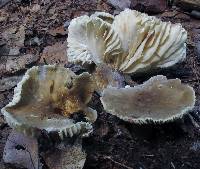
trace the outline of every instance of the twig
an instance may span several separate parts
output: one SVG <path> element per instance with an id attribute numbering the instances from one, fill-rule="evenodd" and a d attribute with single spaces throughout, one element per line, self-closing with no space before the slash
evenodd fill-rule
<path id="1" fill-rule="evenodd" d="M 109 156 L 103 156 L 104 159 L 107 159 L 118 165 L 127 169 L 134 169 L 121 163 L 114 160 Z"/>
<path id="2" fill-rule="evenodd" d="M 174 164 L 173 163 L 172 161 L 171 163 L 171 167 L 172 165 L 173 169 L 176 169 Z"/>
<path id="3" fill-rule="evenodd" d="M 13 55 L 5 54 L 1 54 L 0 56 L 10 56 L 17 57 L 21 55 L 17 54 L 19 55 Z"/>
<path id="4" fill-rule="evenodd" d="M 152 154 L 145 154 L 142 156 L 147 157 L 154 157 L 154 155 Z"/>
<path id="5" fill-rule="evenodd" d="M 195 121 L 191 114 L 188 114 L 189 118 L 190 118 L 191 122 L 195 128 L 196 127 L 198 129 L 200 129 L 200 128 L 199 124 Z"/>

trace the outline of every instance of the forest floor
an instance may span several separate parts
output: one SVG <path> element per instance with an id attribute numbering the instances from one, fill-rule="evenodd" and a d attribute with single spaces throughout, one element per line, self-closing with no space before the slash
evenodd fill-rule
<path id="1" fill-rule="evenodd" d="M 88 153 L 84 169 L 200 169 L 200 73 L 200 21 L 191 15 L 191 9 L 187 10 L 176 7 L 170 7 L 162 0 L 159 2 L 151 0 L 146 4 L 140 4 L 134 3 L 128 0 L 121 1 L 115 0 L 58 0 L 35 0 L 31 1 L 27 0 L 16 1 L 6 0 L 0 1 L 0 108 L 6 105 L 12 98 L 14 88 L 21 79 L 26 70 L 34 65 L 53 64 L 63 65 L 67 64 L 66 49 L 67 28 L 71 19 L 84 14 L 90 15 L 96 11 L 104 11 L 116 14 L 126 7 L 146 12 L 151 15 L 156 15 L 164 21 L 170 21 L 174 23 L 181 23 L 188 32 L 187 47 L 187 59 L 175 67 L 165 70 L 158 71 L 153 73 L 135 77 L 131 77 L 132 82 L 140 84 L 154 75 L 162 74 L 170 78 L 180 78 L 184 82 L 194 87 L 196 94 L 196 104 L 194 110 L 179 120 L 162 124 L 155 124 L 141 125 L 131 124 L 123 121 L 118 118 L 107 113 L 103 110 L 100 102 L 98 96 L 94 95 L 92 102 L 93 107 L 98 111 L 98 118 L 94 125 L 94 131 L 91 136 L 83 140 L 83 148 Z M 9 169 L 4 164 L 2 159 L 4 146 L 8 136 L 11 130 L 4 120 L 0 113 L 0 169 Z"/>

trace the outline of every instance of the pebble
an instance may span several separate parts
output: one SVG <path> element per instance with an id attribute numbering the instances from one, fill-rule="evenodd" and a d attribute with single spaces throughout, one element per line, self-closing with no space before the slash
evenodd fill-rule
<path id="1" fill-rule="evenodd" d="M 120 10 L 124 10 L 126 8 L 130 8 L 131 2 L 130 0 L 108 0 L 108 2 L 107 0 L 108 4 L 112 5 L 115 9 Z"/>
<path id="2" fill-rule="evenodd" d="M 157 1 L 153 0 L 134 0 L 133 2 L 132 0 L 131 8 L 135 9 L 141 12 L 144 12 L 150 14 L 155 14 L 164 12 L 167 8 L 167 1 L 165 0 L 161 0 Z"/>

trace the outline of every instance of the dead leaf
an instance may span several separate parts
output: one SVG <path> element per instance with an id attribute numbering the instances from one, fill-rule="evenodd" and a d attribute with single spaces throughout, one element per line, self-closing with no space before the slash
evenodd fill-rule
<path id="1" fill-rule="evenodd" d="M 62 35 L 67 35 L 67 31 L 65 31 L 64 26 L 59 26 L 59 27 L 52 29 L 48 30 L 48 33 L 53 36 Z"/>
<path id="2" fill-rule="evenodd" d="M 40 9 L 40 5 L 36 4 L 35 3 L 30 11 L 34 13 L 37 13 Z"/>
<path id="3" fill-rule="evenodd" d="M 1 9 L 0 12 L 0 22 L 6 22 L 9 17 L 9 14 L 3 9 Z"/>
<path id="4" fill-rule="evenodd" d="M 59 42 L 55 44 L 54 45 L 45 47 L 42 54 L 40 61 L 40 63 L 55 64 L 59 65 L 63 65 L 67 63 L 67 58 L 66 47 L 67 45 L 65 43 Z"/>
<path id="5" fill-rule="evenodd" d="M 32 138 L 30 138 L 20 133 L 18 133 L 14 131 L 12 131 L 7 140 L 4 150 L 3 158 L 5 163 L 13 164 L 14 166 L 23 167 L 30 169 L 33 169 L 40 168 L 39 165 L 38 145 L 37 140 Z"/>
<path id="6" fill-rule="evenodd" d="M 25 69 L 27 65 L 29 65 L 37 61 L 38 60 L 38 56 L 36 55 L 31 54 L 27 54 L 22 56 L 17 57 L 13 57 L 7 58 L 7 60 L 5 66 L 5 72 L 9 74 L 17 72 L 17 71 Z"/>
<path id="7" fill-rule="evenodd" d="M 9 90 L 17 85 L 17 83 L 21 80 L 22 76 L 13 76 L 9 77 L 3 78 L 0 80 L 0 92 L 4 91 Z"/>
<path id="8" fill-rule="evenodd" d="M 22 24 L 18 29 L 16 28 L 10 28 L 3 32 L 2 34 L 3 38 L 7 40 L 7 43 L 10 48 L 9 56 L 10 55 L 18 55 L 20 53 L 19 50 L 20 48 L 24 46 L 25 34 L 25 28 Z"/>

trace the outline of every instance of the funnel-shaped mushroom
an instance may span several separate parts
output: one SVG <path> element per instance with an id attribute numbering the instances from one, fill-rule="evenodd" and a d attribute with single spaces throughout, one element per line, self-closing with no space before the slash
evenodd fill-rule
<path id="1" fill-rule="evenodd" d="M 156 122 L 163 122 L 175 119 L 175 118 L 179 118 L 194 107 L 195 99 L 195 94 L 193 88 L 187 85 L 181 83 L 180 79 L 172 79 L 168 80 L 165 76 L 158 75 L 153 77 L 144 83 L 144 84 L 133 87 L 121 88 L 122 89 L 110 88 L 105 89 L 102 95 L 101 100 L 105 110 L 110 113 L 117 116 L 122 119 L 126 121 L 141 123 L 145 123 L 149 120 Z"/>
<path id="2" fill-rule="evenodd" d="M 91 17 L 85 16 L 73 19 L 69 26 L 68 47 L 68 57 L 69 61 L 74 62 L 90 63 L 93 62 L 96 64 L 103 63 L 109 64 L 113 68 L 125 73 L 130 73 L 143 72 L 155 68 L 163 68 L 171 66 L 185 59 L 186 55 L 186 45 L 187 33 L 183 27 L 179 24 L 173 24 L 169 22 L 163 22 L 159 19 L 130 9 L 126 9 L 113 18 L 112 15 L 104 13 L 94 13 Z"/>
<path id="3" fill-rule="evenodd" d="M 94 88 L 93 81 L 91 77 L 88 73 L 84 73 L 80 75 L 75 75 L 71 70 L 60 67 L 52 66 L 44 66 L 42 67 L 33 67 L 27 71 L 22 80 L 17 86 L 14 91 L 14 96 L 12 101 L 6 106 L 2 109 L 2 112 L 6 119 L 6 120 L 11 127 L 18 131 L 31 136 L 36 136 L 37 131 L 44 130 L 48 132 L 58 132 L 62 138 L 64 136 L 69 136 L 71 137 L 76 134 L 85 134 L 90 131 L 91 131 L 92 127 L 90 122 L 94 121 L 96 117 L 95 111 L 87 107 L 87 103 L 90 101 Z M 76 112 L 81 112 L 85 113 L 88 122 L 83 122 L 81 121 L 76 123 L 70 116 L 72 114 Z"/>

